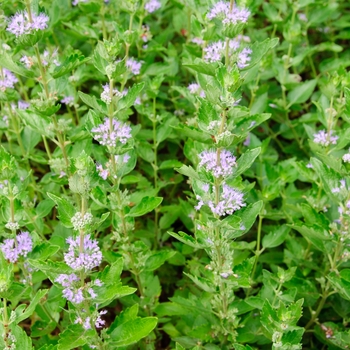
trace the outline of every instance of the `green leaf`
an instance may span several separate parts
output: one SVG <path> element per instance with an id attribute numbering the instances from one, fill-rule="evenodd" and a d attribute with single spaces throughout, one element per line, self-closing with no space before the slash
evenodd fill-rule
<path id="1" fill-rule="evenodd" d="M 201 249 L 205 247 L 204 245 L 198 243 L 195 238 L 181 231 L 177 234 L 173 232 L 169 232 L 168 230 L 168 234 L 177 239 L 183 243 L 190 246 L 194 248 Z"/>
<path id="2" fill-rule="evenodd" d="M 258 201 L 253 204 L 251 204 L 235 213 L 234 216 L 235 216 L 241 219 L 241 227 L 239 230 L 235 230 L 229 237 L 232 238 L 236 238 L 241 236 L 248 232 L 253 225 L 263 206 L 263 201 Z"/>
<path id="3" fill-rule="evenodd" d="M 151 197 L 145 196 L 147 197 L 142 198 L 141 202 L 131 209 L 130 212 L 125 216 L 133 217 L 137 217 L 142 216 L 158 207 L 161 203 L 163 199 L 162 197 Z"/>
<path id="4" fill-rule="evenodd" d="M 199 141 L 205 143 L 212 144 L 213 142 L 212 138 L 208 134 L 203 132 L 203 131 L 192 126 L 188 126 L 183 124 L 178 124 L 174 129 L 179 131 L 182 135 L 190 138 L 194 140 Z"/>
<path id="5" fill-rule="evenodd" d="M 95 331 L 91 329 L 86 331 L 83 328 L 80 324 L 72 324 L 74 325 L 69 325 L 60 335 L 58 343 L 58 350 L 67 350 L 76 348 L 85 345 L 87 342 L 87 337 L 90 336 L 94 336 L 95 332 Z"/>
<path id="6" fill-rule="evenodd" d="M 217 112 L 212 103 L 211 103 L 205 99 L 200 99 L 200 106 L 198 114 L 198 124 L 200 129 L 207 132 L 210 122 L 219 120 L 219 117 Z"/>
<path id="7" fill-rule="evenodd" d="M 162 162 L 159 166 L 159 168 L 160 170 L 165 169 L 169 169 L 178 168 L 182 166 L 182 163 L 179 161 L 175 159 L 173 160 L 172 158 L 170 161 L 170 159 Z"/>
<path id="8" fill-rule="evenodd" d="M 34 349 L 33 348 L 32 343 L 32 339 L 27 335 L 23 328 L 17 325 L 13 326 L 12 324 L 10 327 L 12 335 L 13 335 L 16 340 L 15 347 L 15 349 L 28 350 Z"/>
<path id="9" fill-rule="evenodd" d="M 125 96 L 120 99 L 117 105 L 118 111 L 131 107 L 134 103 L 136 99 L 140 94 L 140 93 L 144 87 L 144 82 L 136 84 L 135 84 L 130 88 Z"/>
<path id="10" fill-rule="evenodd" d="M 82 101 L 87 105 L 97 111 L 103 114 L 107 114 L 107 109 L 105 104 L 99 103 L 98 102 L 95 96 L 91 96 L 80 91 L 78 93 Z"/>
<path id="11" fill-rule="evenodd" d="M 184 272 L 184 276 L 185 275 L 191 279 L 196 285 L 206 292 L 211 293 L 215 293 L 215 287 L 211 282 L 210 280 L 204 278 L 199 276 L 195 276 Z"/>
<path id="12" fill-rule="evenodd" d="M 149 271 L 153 271 L 157 269 L 162 265 L 163 265 L 165 261 L 171 258 L 175 253 L 175 251 L 171 251 L 170 250 L 166 251 L 160 251 L 153 253 L 152 254 L 152 255 L 148 257 L 145 263 L 144 270 Z"/>
<path id="13" fill-rule="evenodd" d="M 120 298 L 134 293 L 138 289 L 132 287 L 124 286 L 119 282 L 111 284 L 105 284 L 98 288 L 98 295 L 94 300 L 95 303 L 99 304 L 100 308 L 104 307 L 108 305 L 114 300 L 117 298 Z"/>
<path id="14" fill-rule="evenodd" d="M 235 168 L 232 176 L 236 177 L 243 173 L 248 169 L 250 168 L 253 163 L 260 153 L 262 148 L 258 147 L 257 148 L 251 149 L 247 151 L 238 159 L 237 163 L 237 167 Z"/>
<path id="15" fill-rule="evenodd" d="M 302 103 L 306 102 L 310 97 L 316 87 L 317 81 L 318 80 L 314 79 L 305 82 L 299 85 L 288 93 L 287 99 L 289 103 L 287 107 L 288 108 L 293 105 L 295 104 Z"/>
<path id="16" fill-rule="evenodd" d="M 192 179 L 195 179 L 200 180 L 200 179 L 196 171 L 190 166 L 182 165 L 181 168 L 176 168 L 175 170 L 181 174 L 185 175 Z"/>
<path id="17" fill-rule="evenodd" d="M 124 323 L 119 326 L 115 329 L 113 331 L 110 335 L 111 338 L 110 343 L 111 346 L 116 347 L 126 346 L 137 342 L 141 339 L 145 337 L 156 327 L 158 319 L 155 317 L 147 317 L 143 318 L 138 318 Z"/>
<path id="18" fill-rule="evenodd" d="M 17 65 L 7 53 L 3 50 L 0 56 L 0 66 L 9 70 L 17 74 L 25 77 L 30 78 L 34 77 L 34 71 L 32 70 L 26 69 L 22 67 Z"/>
<path id="19" fill-rule="evenodd" d="M 350 271 L 349 269 L 345 269 L 340 272 L 340 276 L 339 274 L 335 272 L 331 272 L 327 277 L 327 278 L 330 282 L 335 290 L 346 300 L 350 300 Z"/>
<path id="20" fill-rule="evenodd" d="M 291 228 L 285 225 L 283 225 L 278 227 L 275 230 L 264 236 L 262 242 L 262 246 L 265 248 L 273 248 L 278 246 L 282 244 L 285 240 Z"/>
<path id="21" fill-rule="evenodd" d="M 37 113 L 33 112 L 29 110 L 17 110 L 18 113 L 25 124 L 33 130 L 40 134 L 51 138 L 54 135 L 49 126 L 50 124 L 49 120 L 42 116 L 41 116 Z"/>
<path id="22" fill-rule="evenodd" d="M 215 76 L 216 70 L 217 68 L 220 64 L 216 62 L 212 63 L 209 63 L 202 60 L 203 59 L 196 58 L 193 63 L 191 62 L 187 62 L 184 60 L 182 65 L 191 69 L 199 73 L 205 74 L 208 75 Z"/>
<path id="23" fill-rule="evenodd" d="M 27 307 L 25 304 L 21 304 L 20 306 L 15 309 L 16 317 L 16 322 L 17 324 L 24 320 L 32 315 L 37 305 L 40 301 L 40 299 L 44 297 L 48 292 L 48 289 L 42 289 L 44 290 L 39 290 L 32 299 L 29 305 Z M 24 306 L 24 310 L 22 310 L 23 308 Z"/>
<path id="24" fill-rule="evenodd" d="M 67 200 L 50 193 L 47 193 L 48 197 L 55 202 L 58 208 L 59 217 L 61 222 L 65 227 L 70 228 L 73 226 L 71 222 L 71 219 L 74 215 L 76 211 L 72 204 Z"/>
<path id="25" fill-rule="evenodd" d="M 109 334 L 115 329 L 119 326 L 131 320 L 137 319 L 138 318 L 137 316 L 139 308 L 139 304 L 134 304 L 134 305 L 122 311 L 115 319 L 109 328 L 107 332 Z"/>
<path id="26" fill-rule="evenodd" d="M 60 66 L 56 67 L 52 75 L 55 79 L 69 73 L 75 69 L 79 66 L 91 60 L 91 58 L 90 57 L 86 57 L 77 53 L 73 53 L 65 59 L 65 60 Z"/>
<path id="27" fill-rule="evenodd" d="M 325 165 L 319 160 L 315 158 L 311 158 L 311 165 L 312 163 L 314 169 L 321 179 L 324 186 L 324 190 L 326 191 L 327 195 L 335 201 L 338 202 L 339 200 L 338 195 L 341 199 L 345 195 L 341 193 L 343 192 L 337 193 L 333 193 L 332 189 L 339 188 L 340 184 L 341 176 L 336 172 L 333 169 L 329 168 Z"/>

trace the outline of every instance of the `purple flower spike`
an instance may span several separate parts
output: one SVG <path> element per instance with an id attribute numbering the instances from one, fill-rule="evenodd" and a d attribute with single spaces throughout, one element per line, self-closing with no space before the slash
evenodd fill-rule
<path id="1" fill-rule="evenodd" d="M 33 247 L 33 245 L 31 237 L 29 233 L 29 232 L 24 231 L 26 232 L 22 232 L 15 238 L 17 239 L 8 239 L 4 240 L 4 243 L 0 246 L 3 253 L 6 259 L 13 263 L 15 263 L 19 258 L 21 256 L 25 257 L 28 253 L 32 251 Z"/>
<path id="2" fill-rule="evenodd" d="M 102 260 L 102 254 L 96 240 L 90 239 L 90 235 L 86 235 L 84 238 L 83 247 L 82 251 L 80 251 L 80 237 L 78 236 L 75 238 L 70 237 L 66 240 L 69 245 L 68 252 L 64 255 L 64 259 L 67 264 L 74 270 L 79 271 L 83 269 L 86 270 L 90 270 L 95 267 L 99 266 Z"/>

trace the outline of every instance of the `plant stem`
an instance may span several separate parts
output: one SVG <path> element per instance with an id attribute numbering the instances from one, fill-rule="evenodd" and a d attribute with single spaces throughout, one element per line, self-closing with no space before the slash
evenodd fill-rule
<path id="1" fill-rule="evenodd" d="M 261 237 L 262 225 L 263 217 L 260 213 L 259 218 L 258 224 L 257 239 L 257 245 L 255 255 L 255 259 L 252 271 L 251 277 L 254 281 L 254 276 L 256 271 L 258 260 L 261 253 L 260 247 L 261 243 Z"/>

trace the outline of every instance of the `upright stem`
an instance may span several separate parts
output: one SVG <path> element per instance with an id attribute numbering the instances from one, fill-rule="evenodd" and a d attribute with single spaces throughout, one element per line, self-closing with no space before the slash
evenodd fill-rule
<path id="1" fill-rule="evenodd" d="M 156 99 L 154 96 L 153 101 L 153 116 L 152 120 L 153 128 L 153 141 L 154 161 L 153 165 L 154 175 L 154 187 L 157 193 L 158 193 L 158 167 L 157 150 L 158 146 L 157 137 L 157 128 L 156 107 Z M 159 243 L 160 245 L 160 236 L 159 238 L 160 233 L 158 225 L 159 217 L 159 212 L 157 208 L 155 210 L 155 218 L 154 222 L 155 226 L 155 249 L 157 249 L 158 245 Z"/>
<path id="2" fill-rule="evenodd" d="M 257 245 L 255 254 L 255 258 L 254 265 L 252 271 L 251 278 L 254 279 L 255 274 L 258 261 L 259 257 L 261 253 L 260 247 L 261 245 L 261 237 L 262 225 L 263 217 L 260 213 L 259 218 L 258 224 L 257 239 Z"/>

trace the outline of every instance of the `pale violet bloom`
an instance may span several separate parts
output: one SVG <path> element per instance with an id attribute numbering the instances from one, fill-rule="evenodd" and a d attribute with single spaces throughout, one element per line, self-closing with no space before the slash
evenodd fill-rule
<path id="1" fill-rule="evenodd" d="M 142 65 L 142 62 L 135 60 L 137 59 L 132 58 L 128 58 L 126 61 L 126 66 L 129 70 L 130 71 L 135 75 L 141 74 L 140 73 Z"/>
<path id="2" fill-rule="evenodd" d="M 194 94 L 199 96 L 203 98 L 205 98 L 205 93 L 202 88 L 201 88 L 199 84 L 195 83 L 192 83 L 188 85 L 188 89 L 192 95 L 193 94 Z"/>
<path id="3" fill-rule="evenodd" d="M 106 84 L 101 87 L 103 87 L 103 91 L 100 96 L 102 101 L 103 101 L 107 104 L 110 104 L 112 100 L 112 97 L 115 96 L 121 97 L 124 95 L 117 90 L 118 89 L 113 89 L 112 95 L 110 92 L 110 87 L 108 83 L 106 83 Z"/>
<path id="4" fill-rule="evenodd" d="M 10 71 L 4 68 L 2 70 L 2 75 L 0 75 L 0 90 L 5 91 L 7 87 L 8 88 L 14 88 L 14 84 L 18 82 L 18 80 L 14 74 Z"/>
<path id="5" fill-rule="evenodd" d="M 109 173 L 108 169 L 104 169 L 102 165 L 100 164 L 96 164 L 96 169 L 98 173 L 99 176 L 104 180 L 106 180 L 109 174 Z"/>
<path id="6" fill-rule="evenodd" d="M 331 144 L 336 144 L 337 141 L 339 137 L 337 136 L 332 136 L 333 132 L 333 130 L 332 129 L 329 133 L 325 130 L 320 130 L 320 131 L 314 134 L 314 142 L 323 146 L 328 146 Z"/>
<path id="7" fill-rule="evenodd" d="M 350 163 L 350 151 L 349 149 L 349 153 L 344 154 L 342 158 L 342 160 L 346 163 Z"/>
<path id="8" fill-rule="evenodd" d="M 68 252 L 64 255 L 64 259 L 67 265 L 68 265 L 74 270 L 79 271 L 84 269 L 85 271 L 93 269 L 95 267 L 99 266 L 102 260 L 102 254 L 96 240 L 90 239 L 90 235 L 85 235 L 84 237 L 82 250 L 80 244 L 80 236 L 75 237 L 77 238 L 70 237 L 66 240 L 69 245 Z"/>
<path id="9" fill-rule="evenodd" d="M 124 123 L 114 118 L 110 126 L 110 120 L 106 116 L 104 123 L 99 125 L 91 130 L 93 134 L 94 139 L 98 141 L 101 145 L 113 147 L 119 142 L 125 145 L 131 137 L 131 127 Z"/>
<path id="10" fill-rule="evenodd" d="M 252 53 L 252 50 L 248 48 L 245 48 L 238 54 L 237 63 L 238 68 L 242 69 L 248 66 L 248 62 L 252 59 L 251 58 L 249 55 Z"/>
<path id="11" fill-rule="evenodd" d="M 3 243 L 0 247 L 6 259 L 13 263 L 14 263 L 18 260 L 20 256 L 26 257 L 28 253 L 32 251 L 33 245 L 32 239 L 29 233 L 25 231 L 17 235 L 15 239 L 5 239 Z"/>
<path id="12" fill-rule="evenodd" d="M 203 45 L 205 41 L 203 39 L 196 37 L 192 39 L 191 42 L 198 45 Z"/>
<path id="13" fill-rule="evenodd" d="M 73 229 L 79 231 L 79 230 L 83 230 L 84 228 L 92 223 L 93 217 L 91 213 L 85 213 L 83 216 L 81 212 L 78 212 L 71 218 L 71 222 L 73 226 Z"/>
<path id="14" fill-rule="evenodd" d="M 207 199 L 198 195 L 196 196 L 198 203 L 195 209 L 199 211 L 202 206 L 207 205 L 210 209 L 214 215 L 222 216 L 226 215 L 230 215 L 232 214 L 246 205 L 243 200 L 243 193 L 233 188 L 225 183 L 223 183 L 218 203 L 217 204 L 211 199 L 207 200 Z M 216 196 L 214 192 L 215 190 L 212 186 L 210 195 L 208 196 L 212 198 Z"/>
<path id="15" fill-rule="evenodd" d="M 159 9 L 161 6 L 161 4 L 159 0 L 149 0 L 145 5 L 144 7 L 147 12 L 152 13 Z"/>
<path id="16" fill-rule="evenodd" d="M 28 12 L 24 11 L 25 12 L 18 12 L 13 16 L 11 17 L 8 25 L 7 30 L 13 34 L 17 37 L 27 34 L 31 34 L 36 31 L 45 30 L 48 26 L 49 17 L 43 13 L 36 14 L 32 13 L 32 21 L 29 20 Z"/>
<path id="17" fill-rule="evenodd" d="M 67 96 L 63 98 L 60 102 L 64 104 L 69 105 L 73 102 L 74 102 L 74 97 L 72 96 Z"/>
<path id="18" fill-rule="evenodd" d="M 199 154 L 200 162 L 198 167 L 203 167 L 207 172 L 211 172 L 216 178 L 223 176 L 228 176 L 233 173 L 233 169 L 236 165 L 236 157 L 232 155 L 231 151 L 225 150 L 221 150 L 219 160 L 218 155 L 216 150 L 210 150 L 208 151 L 204 151 Z"/>
<path id="19" fill-rule="evenodd" d="M 211 20 L 215 18 L 221 19 L 223 24 L 231 24 L 246 23 L 250 15 L 250 11 L 245 8 L 240 8 L 234 5 L 230 8 L 230 2 L 220 1 L 214 5 L 207 15 L 207 19 Z"/>

